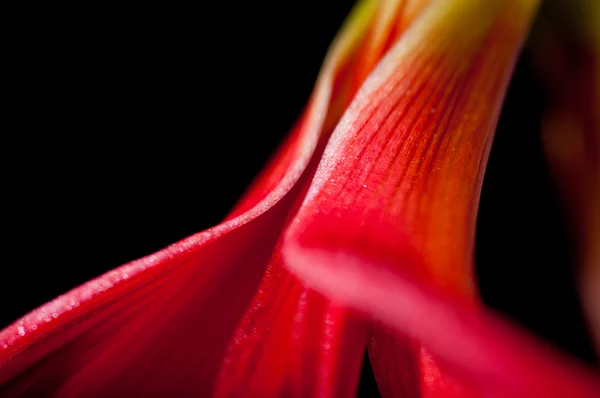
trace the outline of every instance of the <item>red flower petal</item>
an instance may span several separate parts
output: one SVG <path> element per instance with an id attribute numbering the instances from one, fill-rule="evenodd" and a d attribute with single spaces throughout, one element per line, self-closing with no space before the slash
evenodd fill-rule
<path id="1" fill-rule="evenodd" d="M 281 190 L 286 190 L 298 180 L 308 164 L 309 160 L 315 151 L 320 155 L 322 149 L 317 151 L 317 144 L 326 142 L 354 93 L 347 89 L 357 55 L 357 51 L 366 30 L 372 22 L 376 4 L 369 0 L 364 0 L 355 7 L 333 42 L 325 60 L 312 95 L 302 117 L 278 151 L 227 217 L 229 219 L 236 217 L 252 208 L 260 201 L 271 203 L 281 195 Z"/>
<path id="2" fill-rule="evenodd" d="M 255 396 L 260 397 L 284 396 L 289 397 L 350 397 L 354 396 L 363 355 L 366 336 L 366 327 L 358 322 L 349 310 L 335 305 L 315 291 L 309 289 L 283 267 L 280 257 L 276 256 L 269 267 L 258 292 L 237 330 L 236 335 L 230 345 L 219 378 L 216 396 L 221 397 Z"/>
<path id="3" fill-rule="evenodd" d="M 479 396 L 518 397 L 542 397 L 549 398 L 574 397 L 591 398 L 600 396 L 600 378 L 579 364 L 550 348 L 482 309 L 432 287 L 390 271 L 379 264 L 370 264 L 356 257 L 339 254 L 300 251 L 294 254 L 299 266 L 319 265 L 311 268 L 313 282 L 318 279 L 325 282 L 310 284 L 332 297 L 336 297 L 350 306 L 359 309 L 390 326 L 398 333 L 418 341 L 432 353 L 444 370 L 457 380 L 476 389 Z M 395 396 L 402 396 L 399 391 L 394 391 Z M 432 393 L 428 389 L 422 393 Z"/>
<path id="4" fill-rule="evenodd" d="M 331 93 L 338 95 L 352 54 L 370 19 L 374 4 L 365 3 L 335 42 L 328 56 L 306 111 L 293 133 L 274 160 L 223 224 L 187 239 L 153 255 L 123 266 L 73 290 L 29 314 L 0 332 L 0 391 L 3 396 L 30 394 L 73 396 L 110 395 L 207 395 L 211 392 L 225 352 L 237 324 L 255 293 L 287 215 L 298 191 L 298 183 L 319 143 L 328 137 L 326 126 L 336 123 L 342 110 L 332 108 Z"/>
<path id="5" fill-rule="evenodd" d="M 404 32 L 430 0 L 392 0 L 384 1 L 362 0 L 357 4 L 335 40 L 325 62 L 322 73 L 317 83 L 317 88 L 307 107 L 306 114 L 314 118 L 318 116 L 317 108 L 326 109 L 323 138 L 328 137 L 357 91 L 372 70 L 385 53 Z M 274 191 L 280 182 L 290 170 L 295 170 L 293 163 L 303 158 L 302 153 L 308 150 L 314 151 L 315 140 L 305 134 L 311 119 L 307 116 L 303 116 L 284 144 L 236 206 L 228 218 L 234 217 L 251 208 L 255 203 Z M 330 102 L 328 107 L 314 103 L 326 100 Z M 323 86 L 330 86 L 329 91 L 318 89 Z M 325 92 L 329 95 L 325 100 Z"/>
<path id="6" fill-rule="evenodd" d="M 471 257 L 475 215 L 485 161 L 503 95 L 528 18 L 513 14 L 499 3 L 462 0 L 456 3 L 435 2 L 389 53 L 359 93 L 330 140 L 312 185 L 287 242 L 301 248 L 340 249 L 396 264 L 403 258 L 402 270 L 465 294 L 473 291 L 471 276 Z M 425 264 L 425 267 L 410 267 L 414 263 Z M 464 24 L 471 24 L 471 29 L 463 30 Z M 420 261 L 409 260 L 416 255 Z M 305 270 L 297 267 L 296 272 L 301 273 Z M 499 7 L 503 11 L 496 19 Z"/>
<path id="7" fill-rule="evenodd" d="M 388 0 L 378 2 L 376 12 L 366 34 L 360 50 L 360 57 L 356 60 L 356 64 L 351 83 L 351 90 L 353 94 L 361 87 L 367 77 L 390 48 L 406 30 L 417 16 L 431 0 Z M 348 103 L 344 103 L 344 110 Z"/>
<path id="8" fill-rule="evenodd" d="M 235 338 L 229 347 L 225 365 L 221 371 L 217 391 L 217 396 L 238 396 L 242 395 L 261 396 L 353 396 L 358 384 L 358 371 L 362 359 L 366 337 L 365 329 L 356 323 L 354 314 L 343 308 L 339 308 L 315 292 L 307 288 L 286 270 L 277 250 L 252 304 L 238 327 Z M 373 16 L 366 38 L 348 60 L 334 86 L 335 100 L 326 125 L 333 124 L 337 119 L 330 116 L 345 108 L 352 97 L 358 80 L 363 79 L 385 51 L 402 32 L 425 2 L 419 1 L 410 4 L 396 1 L 378 3 Z M 364 21 L 366 17 L 363 7 L 370 7 L 374 4 L 365 3 L 357 9 Z"/>
<path id="9" fill-rule="evenodd" d="M 436 364 L 418 348 L 418 361 L 405 356 L 395 361 L 408 361 L 395 365 L 399 372 L 416 366 L 421 382 L 402 388 L 434 396 L 464 395 L 474 387 L 480 393 L 508 396 L 591 396 L 598 392 L 595 380 L 560 356 L 551 353 L 484 313 L 470 297 L 473 292 L 471 269 L 474 223 L 483 170 L 499 108 L 514 61 L 536 2 L 527 0 L 510 3 L 463 0 L 454 2 L 439 2 L 416 21 L 367 82 L 332 136 L 307 197 L 284 241 L 285 258 L 292 270 L 312 287 L 374 316 L 426 346 L 442 363 Z M 371 349 L 378 380 L 391 395 L 400 395 L 403 391 L 383 372 L 395 364 L 393 358 L 382 353 L 396 345 L 410 353 L 411 344 L 392 339 L 390 344 L 375 334 L 377 350 Z M 463 385 L 453 384 L 450 375 L 460 381 Z M 435 373 L 436 384 L 426 382 Z"/>
<path id="10" fill-rule="evenodd" d="M 446 370 L 441 368 L 420 342 L 402 335 L 390 328 L 385 329 L 381 327 L 373 330 L 369 345 L 369 356 L 382 397 L 415 397 L 432 398 L 436 397 L 451 398 L 460 398 L 479 397 L 474 388 L 451 377 Z"/>
<path id="11" fill-rule="evenodd" d="M 285 218 L 291 197 L 286 197 L 261 216 L 240 225 L 235 220 L 187 239 L 156 254 L 121 267 L 79 287 L 34 311 L 0 333 L 0 391 L 4 397 L 25 394 L 40 396 L 59 395 L 63 396 L 166 395 L 204 395 L 210 392 L 229 339 L 240 317 L 254 294 L 279 234 L 277 222 Z M 257 235 L 261 236 L 261 242 L 254 240 Z"/>

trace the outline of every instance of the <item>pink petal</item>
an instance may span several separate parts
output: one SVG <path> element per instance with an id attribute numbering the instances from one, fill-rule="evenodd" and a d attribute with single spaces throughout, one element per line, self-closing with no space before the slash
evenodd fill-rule
<path id="1" fill-rule="evenodd" d="M 495 394 L 501 397 L 600 397 L 600 378 L 573 360 L 551 349 L 507 322 L 487 313 L 484 309 L 424 284 L 391 271 L 380 264 L 372 264 L 351 254 L 310 251 L 293 252 L 298 266 L 312 264 L 311 286 L 391 326 L 396 332 L 418 341 L 459 381 L 475 388 L 479 394 Z"/>

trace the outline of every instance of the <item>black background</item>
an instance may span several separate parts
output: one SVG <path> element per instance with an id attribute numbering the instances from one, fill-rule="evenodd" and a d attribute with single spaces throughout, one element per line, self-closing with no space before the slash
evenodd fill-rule
<path id="1" fill-rule="evenodd" d="M 17 72 L 11 79 L 18 87 L 11 104 L 16 118 L 2 152 L 9 161 L 4 171 L 3 220 L 5 257 L 0 275 L 0 325 L 4 325 L 60 293 L 123 263 L 142 256 L 219 222 L 263 165 L 299 115 L 309 95 L 328 46 L 353 2 L 346 1 L 323 7 L 322 2 L 306 1 L 295 4 L 212 4 L 206 8 L 172 6 L 89 9 L 62 14 L 31 35 L 20 57 L 13 60 Z M 519 62 L 502 115 L 484 184 L 477 234 L 477 271 L 484 301 L 551 341 L 587 361 L 593 360 L 577 302 L 573 281 L 572 255 L 567 233 L 541 150 L 538 125 L 544 103 L 543 94 L 526 54 Z"/>

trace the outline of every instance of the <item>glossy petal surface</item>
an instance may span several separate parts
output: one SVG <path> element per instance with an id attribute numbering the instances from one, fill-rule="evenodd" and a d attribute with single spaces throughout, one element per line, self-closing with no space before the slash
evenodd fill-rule
<path id="1" fill-rule="evenodd" d="M 225 365 L 222 369 L 217 392 L 219 396 L 302 396 L 341 397 L 354 395 L 358 382 L 357 376 L 366 340 L 366 326 L 359 324 L 354 313 L 345 308 L 339 307 L 307 287 L 287 270 L 277 250 L 259 288 L 258 292 L 238 328 L 235 338 L 228 349 Z M 326 125 L 332 125 L 340 118 L 335 112 L 342 112 L 354 95 L 357 87 L 397 38 L 401 36 L 406 27 L 426 2 L 387 1 L 378 3 L 370 12 L 370 23 L 365 26 L 365 33 L 342 68 L 343 72 L 334 85 L 334 103 Z M 367 15 L 365 7 L 369 4 L 360 5 L 354 13 L 364 19 Z M 249 366 L 257 371 L 248 374 Z M 306 180 L 306 188 L 310 187 L 310 180 Z"/>
<path id="2" fill-rule="evenodd" d="M 226 224 L 187 239 L 156 254 L 123 266 L 77 288 L 34 311 L 0 333 L 0 390 L 3 396 L 18 396 L 24 394 L 39 396 L 102 396 L 127 395 L 160 396 L 174 394 L 182 396 L 210 393 L 223 354 L 237 322 L 254 294 L 279 234 L 276 220 L 285 218 L 287 204 L 284 199 L 261 216 L 242 225 Z M 253 239 L 258 233 L 263 237 L 259 244 Z"/>
<path id="3" fill-rule="evenodd" d="M 357 96 L 333 134 L 306 199 L 284 241 L 284 255 L 292 270 L 312 287 L 380 319 L 387 328 L 424 344 L 413 352 L 413 380 L 416 385 L 402 388 L 431 396 L 469 396 L 474 389 L 479 394 L 498 394 L 504 396 L 591 396 L 598 391 L 595 379 L 571 366 L 569 361 L 539 346 L 485 313 L 472 297 L 475 290 L 471 275 L 474 223 L 482 177 L 500 105 L 512 67 L 535 8 L 535 1 L 495 2 L 461 1 L 435 3 L 422 14 L 385 58 Z M 377 350 L 371 349 L 375 363 L 394 363 L 381 352 L 414 350 L 410 341 L 387 340 L 378 331 L 374 334 Z M 374 366 L 379 381 L 390 386 L 393 382 Z M 397 387 L 390 387 L 391 395 L 403 394 Z M 409 364 L 397 364 L 400 373 Z M 428 373 L 436 383 L 426 383 Z"/>
<path id="4" fill-rule="evenodd" d="M 378 260 L 402 264 L 402 271 L 424 280 L 429 280 L 467 294 L 473 291 L 471 276 L 471 256 L 474 220 L 483 171 L 501 101 L 519 45 L 524 34 L 525 15 L 519 20 L 498 4 L 462 1 L 451 5 L 445 2 L 433 3 L 386 56 L 361 91 L 342 119 L 328 145 L 310 190 L 288 236 L 289 245 L 303 250 L 334 248 Z M 466 24 L 471 24 L 471 30 L 461 29 Z"/>
<path id="5" fill-rule="evenodd" d="M 280 258 L 274 257 L 258 292 L 238 328 L 234 339 L 230 345 L 219 378 L 216 396 L 221 397 L 251 396 L 256 397 L 306 397 L 310 396 L 329 397 L 354 397 L 366 336 L 366 326 L 358 321 L 347 309 L 337 306 L 321 295 L 303 285 L 283 267 Z"/>
<path id="6" fill-rule="evenodd" d="M 301 179 L 320 141 L 328 138 L 324 122 L 335 123 L 336 116 L 330 112 L 331 95 L 368 21 L 374 3 L 366 2 L 359 9 L 358 14 L 339 36 L 330 51 L 304 115 L 271 164 L 225 221 L 218 226 L 189 238 L 151 256 L 123 266 L 79 287 L 34 311 L 0 332 L 0 393 L 4 396 L 17 396 L 22 394 L 72 396 L 138 395 L 143 396 L 205 396 L 211 393 L 227 346 L 234 335 L 235 328 L 256 292 L 284 222 L 298 192 L 297 181 Z"/>

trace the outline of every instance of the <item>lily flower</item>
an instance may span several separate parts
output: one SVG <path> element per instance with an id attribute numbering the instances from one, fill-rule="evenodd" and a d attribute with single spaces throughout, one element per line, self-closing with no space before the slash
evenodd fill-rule
<path id="1" fill-rule="evenodd" d="M 170 396 L 343 397 L 355 395 L 363 353 L 366 345 L 383 396 L 408 397 L 600 397 L 600 381 L 591 371 L 547 347 L 484 308 L 478 300 L 472 274 L 474 224 L 483 173 L 499 111 L 512 68 L 537 7 L 537 0 L 442 0 L 360 1 L 331 47 L 305 111 L 277 154 L 222 224 L 177 243 L 157 253 L 122 266 L 67 293 L 31 312 L 0 332 L 0 396 Z"/>
<path id="2" fill-rule="evenodd" d="M 286 235 L 283 249 L 288 267 L 316 289 L 380 320 L 383 326 L 373 332 L 370 354 L 378 381 L 396 395 L 403 381 L 397 377 L 413 366 L 417 385 L 439 394 L 482 394 L 482 390 L 504 396 L 592 396 L 597 394 L 597 381 L 580 376 L 573 364 L 561 366 L 543 359 L 547 354 L 533 342 L 483 312 L 476 299 L 471 274 L 474 220 L 482 176 L 499 107 L 513 61 L 536 2 L 518 1 L 495 5 L 460 1 L 427 10 L 390 52 L 364 85 L 333 134 L 306 197 Z M 441 370 L 451 369 L 453 380 L 448 384 L 443 373 L 432 361 L 431 354 L 445 365 Z M 397 360 L 412 349 L 414 365 Z M 458 21 L 471 15 L 468 33 Z M 395 338 L 398 333 L 415 341 Z M 469 383 L 454 383 L 458 378 Z M 413 32 L 420 40 L 411 40 Z"/>

